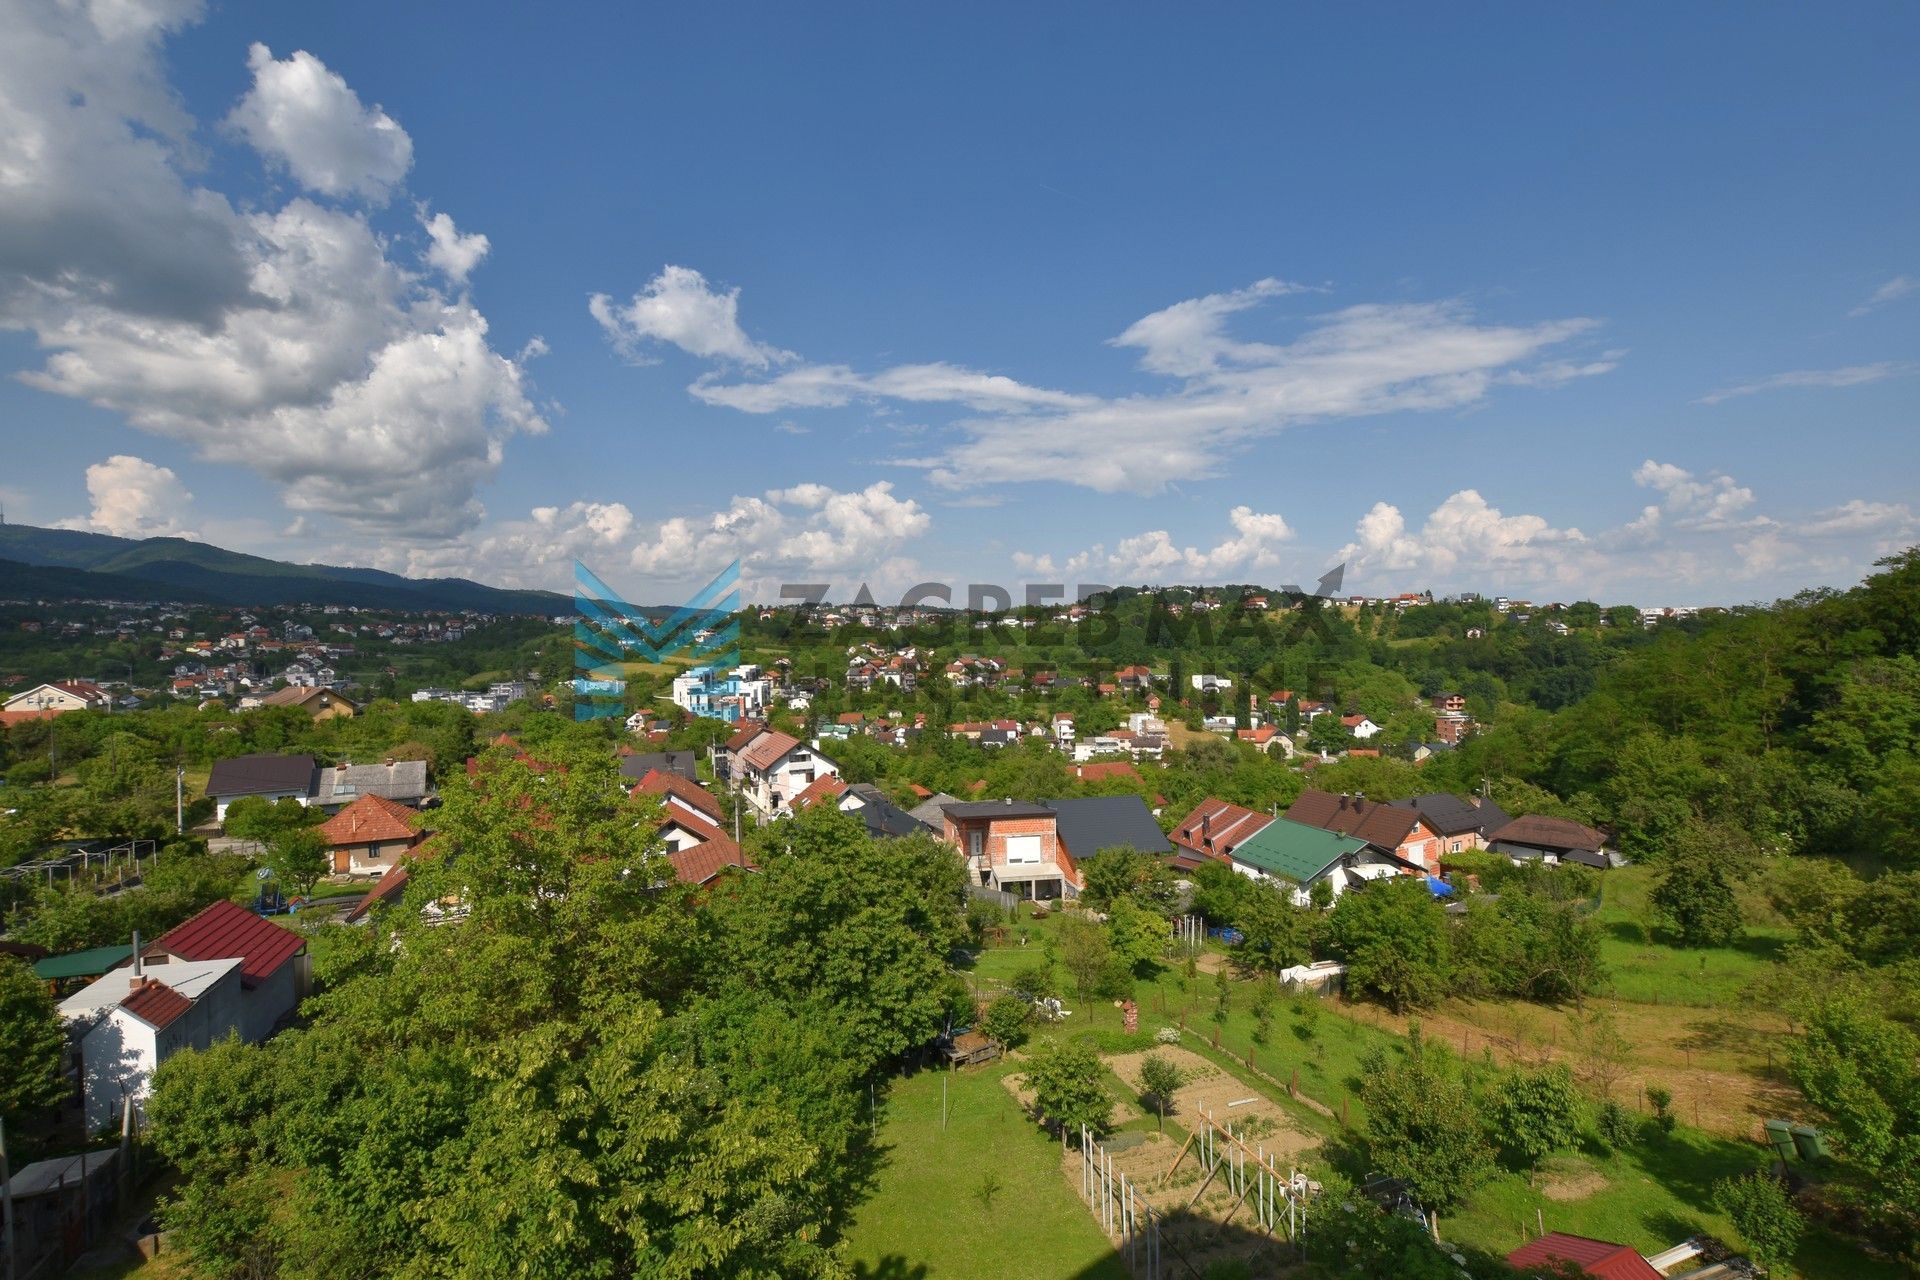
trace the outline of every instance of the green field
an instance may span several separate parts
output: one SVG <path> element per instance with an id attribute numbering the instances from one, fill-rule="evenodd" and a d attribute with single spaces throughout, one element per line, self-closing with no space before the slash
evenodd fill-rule
<path id="1" fill-rule="evenodd" d="M 1060 1146 L 1029 1121 L 1000 1080 L 1012 1067 L 993 1065 L 959 1072 L 925 1071 L 896 1083 L 886 1103 L 880 1137 L 885 1153 L 876 1193 L 859 1206 L 845 1241 L 859 1276 L 871 1280 L 993 1276 L 1011 1280 L 1061 1280 L 1066 1277 L 1125 1277 L 1106 1239 L 1062 1172 Z M 988 1206 L 981 1203 L 982 1180 L 989 1171 L 999 1185 Z M 941 1123 L 943 1081 L 946 1086 L 947 1123 Z"/>
<path id="2" fill-rule="evenodd" d="M 1715 1180 L 1763 1165 L 1767 1156 L 1757 1144 L 1681 1125 L 1670 1138 L 1653 1137 L 1624 1153 L 1585 1148 L 1560 1155 L 1530 1175 L 1502 1173 L 1478 1190 L 1465 1206 L 1441 1223 L 1447 1239 L 1505 1253 L 1538 1226 L 1622 1242 L 1650 1254 L 1700 1232 L 1738 1243 L 1732 1226 L 1710 1201 Z M 1149 1046 L 1157 1028 L 1187 1020 L 1185 1043 L 1259 1091 L 1289 1104 L 1302 1127 L 1333 1137 L 1365 1123 L 1358 1096 L 1364 1060 L 1371 1051 L 1404 1052 L 1405 1038 L 1345 1014 L 1340 1000 L 1319 1001 L 1316 1016 L 1302 1016 L 1303 1002 L 1279 997 L 1266 1045 L 1253 1043 L 1255 983 L 1229 979 L 1229 1009 L 1214 1048 L 1216 979 L 1204 971 L 1190 978 L 1172 965 L 1138 986 L 1141 1033 L 1130 1038 L 1121 1030 L 1121 1013 L 1110 1001 L 1064 998 L 1072 1016 L 1035 1034 L 1082 1040 L 1108 1052 Z M 1796 1257 L 1795 1274 L 1807 1280 L 1895 1280 L 1899 1269 L 1875 1263 L 1826 1232 L 1813 1231 Z M 1042 958 L 1054 921 L 1021 920 L 1029 940 L 991 947 L 978 956 L 971 973 L 979 987 L 992 988 Z M 1655 942 L 1638 947 L 1639 982 L 1648 990 L 1683 990 L 1698 981 L 1698 953 L 1675 951 Z M 1751 946 L 1709 954 L 1709 969 L 1724 988 L 1738 987 L 1762 964 Z M 1630 921 L 1638 909 L 1630 898 L 1645 885 L 1632 876 L 1620 884 L 1626 902 L 1603 907 Z M 1287 1084 L 1297 1080 L 1300 1093 L 1326 1106 L 1332 1116 L 1287 1099 Z M 1009 1099 L 1006 1112 L 1031 1129 Z M 1071 986 L 1063 970 L 1056 968 L 1056 981 Z"/>

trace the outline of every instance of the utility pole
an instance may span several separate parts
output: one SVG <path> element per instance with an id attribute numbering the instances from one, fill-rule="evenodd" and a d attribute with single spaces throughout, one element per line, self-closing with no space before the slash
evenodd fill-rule
<path id="1" fill-rule="evenodd" d="M 176 766 L 176 834 L 183 834 L 183 788 L 184 770 L 183 766 Z"/>

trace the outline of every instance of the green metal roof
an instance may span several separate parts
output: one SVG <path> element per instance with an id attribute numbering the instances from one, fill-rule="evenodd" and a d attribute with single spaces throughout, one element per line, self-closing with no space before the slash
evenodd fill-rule
<path id="1" fill-rule="evenodd" d="M 34 971 L 39 978 L 49 981 L 81 977 L 95 977 L 103 974 L 132 957 L 132 944 L 120 944 L 47 957 L 34 963 Z"/>
<path id="2" fill-rule="evenodd" d="M 1231 858 L 1269 874 L 1301 884 L 1306 884 L 1342 857 L 1367 848 L 1367 841 L 1314 827 L 1284 818 L 1277 818 L 1251 836 L 1233 847 Z"/>

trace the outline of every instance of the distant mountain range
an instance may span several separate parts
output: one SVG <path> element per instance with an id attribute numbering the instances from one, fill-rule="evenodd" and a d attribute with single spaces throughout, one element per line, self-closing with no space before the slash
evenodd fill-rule
<path id="1" fill-rule="evenodd" d="M 499 589 L 461 578 L 414 579 L 374 569 L 282 562 L 174 537 L 131 539 L 89 532 L 0 524 L 0 598 L 164 600 L 235 606 L 265 606 L 307 603 L 416 611 L 469 609 L 504 614 L 562 615 L 573 612 L 572 598 L 552 592 Z"/>

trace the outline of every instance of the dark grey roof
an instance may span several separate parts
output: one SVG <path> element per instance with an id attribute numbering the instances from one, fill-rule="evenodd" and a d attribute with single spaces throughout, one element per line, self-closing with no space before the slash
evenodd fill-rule
<path id="1" fill-rule="evenodd" d="M 648 772 L 657 769 L 663 772 L 676 773 L 690 781 L 698 782 L 695 753 L 689 750 L 642 753 L 622 757 L 620 761 L 620 773 L 622 777 L 637 780 L 645 777 Z"/>
<path id="2" fill-rule="evenodd" d="M 1474 800 L 1447 793 L 1431 793 L 1389 803 L 1394 807 L 1416 811 L 1444 837 L 1473 832 L 1488 835 L 1512 821 L 1512 817 L 1489 799 Z"/>
<path id="3" fill-rule="evenodd" d="M 1173 848 L 1139 795 L 1125 795 L 1051 800 L 1046 804 L 1058 815 L 1057 832 L 1074 858 L 1086 858 L 1104 847 L 1124 846 L 1150 853 L 1169 853 Z"/>
<path id="4" fill-rule="evenodd" d="M 310 755 L 251 754 L 218 761 L 212 766 L 205 793 L 214 798 L 278 792 L 295 792 L 305 795 L 312 795 L 315 778 L 315 759 Z"/>
<path id="5" fill-rule="evenodd" d="M 979 739 L 981 747 L 994 746 L 1006 746 L 1018 741 L 1020 733 L 1016 730 L 996 729 L 991 729 L 982 730 Z"/>
<path id="6" fill-rule="evenodd" d="M 957 819 L 966 819 L 1050 816 L 1056 811 L 1043 803 L 1018 802 L 1010 800 L 984 801 L 953 803 L 942 806 L 943 812 Z"/>
<path id="7" fill-rule="evenodd" d="M 851 811 L 864 822 L 871 837 L 901 837 L 926 833 L 926 827 L 911 814 L 895 805 L 873 784 L 857 783 L 848 786 L 848 793 L 858 796 L 861 801 L 860 807 Z"/>
<path id="8" fill-rule="evenodd" d="M 940 791 L 909 810 L 910 816 L 928 828 L 936 832 L 942 832 L 944 828 L 944 806 L 959 803 L 958 798 Z"/>

